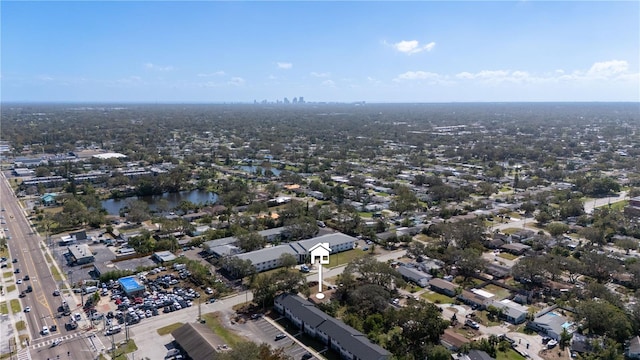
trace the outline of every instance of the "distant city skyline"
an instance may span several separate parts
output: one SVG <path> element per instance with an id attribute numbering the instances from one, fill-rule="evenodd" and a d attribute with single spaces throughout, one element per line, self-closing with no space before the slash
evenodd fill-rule
<path id="1" fill-rule="evenodd" d="M 57 102 L 199 102 L 204 103 L 282 101 L 303 97 L 305 102 L 463 102 L 640 101 L 640 3 L 636 1 L 593 2 L 588 1 L 406 2 L 277 2 L 209 1 L 187 2 L 154 1 L 132 2 L 27 2 L 7 1 L 0 3 L 2 32 L 0 77 L 2 101 Z"/>

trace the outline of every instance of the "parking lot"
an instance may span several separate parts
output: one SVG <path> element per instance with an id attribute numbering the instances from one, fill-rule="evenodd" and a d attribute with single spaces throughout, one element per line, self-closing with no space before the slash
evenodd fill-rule
<path id="1" fill-rule="evenodd" d="M 293 340 L 294 335 L 298 335 L 297 340 L 300 340 L 299 335 L 295 330 L 293 326 L 288 326 L 286 330 L 283 331 L 272 324 L 263 316 L 256 319 L 250 320 L 243 324 L 239 324 L 238 327 L 242 332 L 250 332 L 253 336 L 254 341 L 267 343 L 274 348 L 283 348 L 287 354 L 291 356 L 295 360 L 301 360 L 303 356 L 308 351 Z M 284 338 L 276 340 L 276 334 L 285 334 Z M 313 356 L 307 359 L 320 359 L 317 357 Z M 287 332 L 288 330 L 292 332 Z"/>

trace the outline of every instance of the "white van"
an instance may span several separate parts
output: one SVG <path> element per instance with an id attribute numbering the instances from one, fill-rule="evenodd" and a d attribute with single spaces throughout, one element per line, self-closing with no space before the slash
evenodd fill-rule
<path id="1" fill-rule="evenodd" d="M 90 294 L 95 292 L 98 291 L 98 287 L 96 286 L 89 286 L 82 289 L 82 291 L 83 294 Z"/>

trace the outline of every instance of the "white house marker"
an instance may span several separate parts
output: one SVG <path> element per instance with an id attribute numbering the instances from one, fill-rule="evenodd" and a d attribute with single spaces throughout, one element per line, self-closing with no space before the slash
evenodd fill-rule
<path id="1" fill-rule="evenodd" d="M 328 243 L 318 243 L 310 248 L 311 264 L 313 264 L 316 262 L 316 258 L 318 258 L 319 270 L 318 272 L 319 276 L 319 284 L 318 293 L 316 294 L 316 298 L 321 299 L 325 298 L 322 292 L 322 286 L 323 282 L 322 275 L 322 264 L 326 265 L 329 264 L 329 257 L 331 250 Z"/>

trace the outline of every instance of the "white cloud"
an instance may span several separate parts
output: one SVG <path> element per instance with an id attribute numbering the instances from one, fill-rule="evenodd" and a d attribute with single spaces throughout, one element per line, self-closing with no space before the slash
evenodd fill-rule
<path id="1" fill-rule="evenodd" d="M 38 80 L 45 81 L 53 81 L 54 79 L 53 77 L 46 75 L 42 75 L 38 77 Z"/>
<path id="2" fill-rule="evenodd" d="M 436 44 L 435 42 L 431 42 L 425 45 L 420 45 L 418 40 L 403 40 L 399 42 L 391 45 L 395 50 L 409 55 L 419 53 L 425 51 L 429 52 L 434 48 Z"/>
<path id="3" fill-rule="evenodd" d="M 224 76 L 227 74 L 223 71 L 215 71 L 217 72 L 209 73 L 200 73 L 196 75 L 199 77 L 211 77 L 220 76 Z"/>
<path id="4" fill-rule="evenodd" d="M 327 72 L 328 73 L 324 73 L 312 72 L 309 74 L 314 77 L 323 78 L 329 77 L 331 74 Z"/>
<path id="5" fill-rule="evenodd" d="M 169 71 L 173 70 L 173 66 L 162 66 L 155 64 L 148 62 L 150 63 L 145 63 L 144 65 L 146 69 L 157 71 Z"/>
<path id="6" fill-rule="evenodd" d="M 625 73 L 628 71 L 629 66 L 627 61 L 615 60 L 609 60 L 611 61 L 598 62 L 594 63 L 588 71 L 587 75 L 591 77 L 602 78 L 609 78 L 613 76 Z"/>
<path id="7" fill-rule="evenodd" d="M 279 69 L 290 69 L 294 66 L 293 65 L 292 63 L 278 62 L 277 65 Z"/>
<path id="8" fill-rule="evenodd" d="M 227 82 L 229 85 L 240 86 L 244 85 L 245 81 L 243 78 L 239 77 L 232 77 L 230 81 Z"/>
<path id="9" fill-rule="evenodd" d="M 397 82 L 405 80 L 439 80 L 442 78 L 440 74 L 430 72 L 420 71 L 408 71 L 399 75 L 393 80 Z"/>

